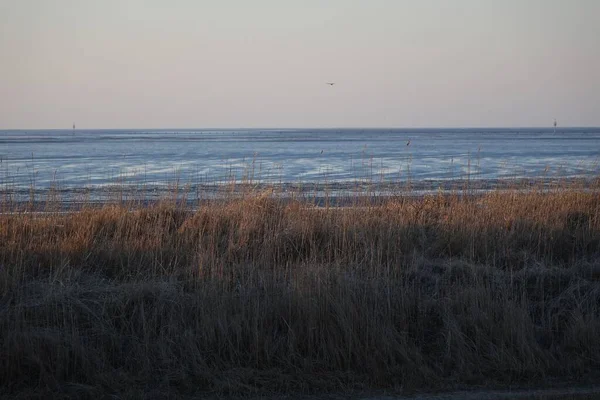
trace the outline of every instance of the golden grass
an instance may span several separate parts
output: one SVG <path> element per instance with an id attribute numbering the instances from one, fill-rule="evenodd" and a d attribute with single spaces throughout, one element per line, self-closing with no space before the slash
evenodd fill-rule
<path id="1" fill-rule="evenodd" d="M 462 385 L 544 384 L 556 380 L 580 381 L 597 378 L 600 365 L 600 225 L 600 197 L 593 192 L 566 190 L 553 193 L 498 191 L 481 196 L 441 195 L 389 200 L 374 206 L 317 209 L 300 202 L 279 200 L 259 195 L 212 203 L 192 211 L 168 202 L 151 207 L 131 209 L 116 204 L 62 214 L 0 214 L 0 393 L 11 395 L 96 397 L 110 392 L 134 396 L 178 394 L 310 391 L 370 388 L 446 388 Z"/>

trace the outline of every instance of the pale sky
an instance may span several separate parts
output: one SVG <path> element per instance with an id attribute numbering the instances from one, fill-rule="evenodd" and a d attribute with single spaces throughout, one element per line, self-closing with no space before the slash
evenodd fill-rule
<path id="1" fill-rule="evenodd" d="M 480 127 L 551 126 L 555 117 L 561 126 L 600 126 L 600 0 L 148 0 L 0 0 L 0 129 L 70 128 L 73 122 L 80 128 L 392 127 Z M 324 83 L 329 81 L 337 83 L 332 88 Z"/>

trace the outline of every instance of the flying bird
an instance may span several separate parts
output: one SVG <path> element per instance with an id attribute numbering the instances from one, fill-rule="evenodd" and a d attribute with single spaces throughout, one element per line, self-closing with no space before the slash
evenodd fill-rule
<path id="1" fill-rule="evenodd" d="M 326 82 L 326 84 L 331 86 L 335 85 L 335 82 Z"/>
<path id="2" fill-rule="evenodd" d="M 412 143 L 411 142 L 409 139 L 408 142 L 407 141 L 406 146 L 408 146 Z"/>

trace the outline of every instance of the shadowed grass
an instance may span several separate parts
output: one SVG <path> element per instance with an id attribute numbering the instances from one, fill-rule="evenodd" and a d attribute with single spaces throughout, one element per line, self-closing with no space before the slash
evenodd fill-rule
<path id="1" fill-rule="evenodd" d="M 390 200 L 374 206 L 314 209 L 301 202 L 283 201 L 259 195 L 205 205 L 194 211 L 167 202 L 148 208 L 131 209 L 115 205 L 63 214 L 0 214 L 0 385 L 4 394 L 57 395 L 95 397 L 104 393 L 183 394 L 342 390 L 366 387 L 399 388 L 447 388 L 459 385 L 544 384 L 560 380 L 583 381 L 597 378 L 600 365 L 600 210 L 600 199 L 593 193 L 571 190 L 553 193 L 494 192 L 481 196 L 442 195 Z"/>

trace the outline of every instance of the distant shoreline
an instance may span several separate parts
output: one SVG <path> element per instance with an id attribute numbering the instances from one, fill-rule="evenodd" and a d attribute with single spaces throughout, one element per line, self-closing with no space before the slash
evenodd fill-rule
<path id="1" fill-rule="evenodd" d="M 76 209 L 86 206 L 98 206 L 115 203 L 148 206 L 164 201 L 176 201 L 189 207 L 200 206 L 208 203 L 262 195 L 281 200 L 297 200 L 312 204 L 317 207 L 329 206 L 342 207 L 360 202 L 374 204 L 399 197 L 416 198 L 431 195 L 441 195 L 478 196 L 493 192 L 535 192 L 546 193 L 569 190 L 576 190 L 586 192 L 600 192 L 600 177 L 587 177 L 585 178 L 501 179 L 484 180 L 466 179 L 372 183 L 368 181 L 317 183 L 250 184 L 244 183 L 184 185 L 169 185 L 111 185 L 91 187 L 38 189 L 34 188 L 0 188 L 0 201 L 18 208 L 26 207 L 32 211 L 41 211 L 51 203 L 60 203 L 64 209 Z"/>

